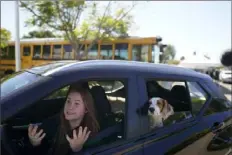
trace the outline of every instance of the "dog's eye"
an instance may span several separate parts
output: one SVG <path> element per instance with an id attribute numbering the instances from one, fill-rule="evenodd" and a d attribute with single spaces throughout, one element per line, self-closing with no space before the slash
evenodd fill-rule
<path id="1" fill-rule="evenodd" d="M 157 103 L 158 107 L 160 105 L 162 105 L 162 103 L 163 102 L 159 101 Z"/>

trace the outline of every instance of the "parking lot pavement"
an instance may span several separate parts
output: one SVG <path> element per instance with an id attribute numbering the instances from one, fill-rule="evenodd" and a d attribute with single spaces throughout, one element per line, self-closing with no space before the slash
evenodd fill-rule
<path id="1" fill-rule="evenodd" d="M 217 83 L 224 94 L 231 102 L 232 100 L 232 84 L 222 83 L 223 82 L 214 81 Z"/>

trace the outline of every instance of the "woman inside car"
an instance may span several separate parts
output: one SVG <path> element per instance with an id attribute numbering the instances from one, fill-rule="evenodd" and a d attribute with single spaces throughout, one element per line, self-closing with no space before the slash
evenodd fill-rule
<path id="1" fill-rule="evenodd" d="M 99 130 L 99 124 L 96 118 L 96 114 L 94 106 L 93 99 L 88 89 L 78 86 L 73 86 L 69 88 L 69 89 L 65 104 L 59 116 L 46 121 L 39 127 L 35 125 L 29 125 L 28 132 L 29 139 L 32 146 L 29 152 L 39 154 L 58 155 L 56 154 L 64 155 L 69 154 L 71 150 L 71 152 L 78 152 L 82 150 L 84 144 L 88 138 L 94 136 Z"/>

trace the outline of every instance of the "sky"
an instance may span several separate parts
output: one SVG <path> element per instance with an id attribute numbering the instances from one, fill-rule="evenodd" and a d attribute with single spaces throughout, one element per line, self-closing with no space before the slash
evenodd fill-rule
<path id="1" fill-rule="evenodd" d="M 203 55 L 207 55 L 211 58 L 210 62 L 220 62 L 220 57 L 223 52 L 228 49 L 231 49 L 231 1 L 140 1 L 131 13 L 134 17 L 134 25 L 129 34 L 132 36 L 149 37 L 161 36 L 163 39 L 163 43 L 174 45 L 177 53 L 175 59 L 179 59 L 182 55 L 189 59 L 193 59 L 193 52 L 196 51 L 195 61 L 199 60 L 203 58 Z M 15 27 L 15 8 L 14 1 L 1 1 L 1 26 L 9 30 L 12 35 L 12 39 L 14 39 L 16 34 Z M 33 29 L 26 27 L 24 22 L 32 15 L 20 9 L 20 36 L 22 36 Z"/>

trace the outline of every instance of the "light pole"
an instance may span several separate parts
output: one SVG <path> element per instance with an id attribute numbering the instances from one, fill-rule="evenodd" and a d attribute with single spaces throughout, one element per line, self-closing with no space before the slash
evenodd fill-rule
<path id="1" fill-rule="evenodd" d="M 19 1 L 17 0 L 15 2 L 15 28 L 16 32 L 15 43 L 15 71 L 17 72 L 21 70 L 21 63 L 20 48 L 20 40 L 19 25 L 19 3 L 18 5 Z"/>
<path id="2" fill-rule="evenodd" d="M 159 36 L 157 36 L 156 39 L 156 47 L 159 47 L 155 49 L 155 46 L 154 49 L 154 63 L 161 63 L 159 62 L 160 52 L 160 45 L 162 41 L 162 38 Z M 156 62 L 156 57 L 158 58 L 158 60 L 157 58 L 158 62 Z M 157 50 L 157 51 L 156 52 L 156 50 Z M 157 54 L 158 55 L 156 55 L 156 54 Z"/>

